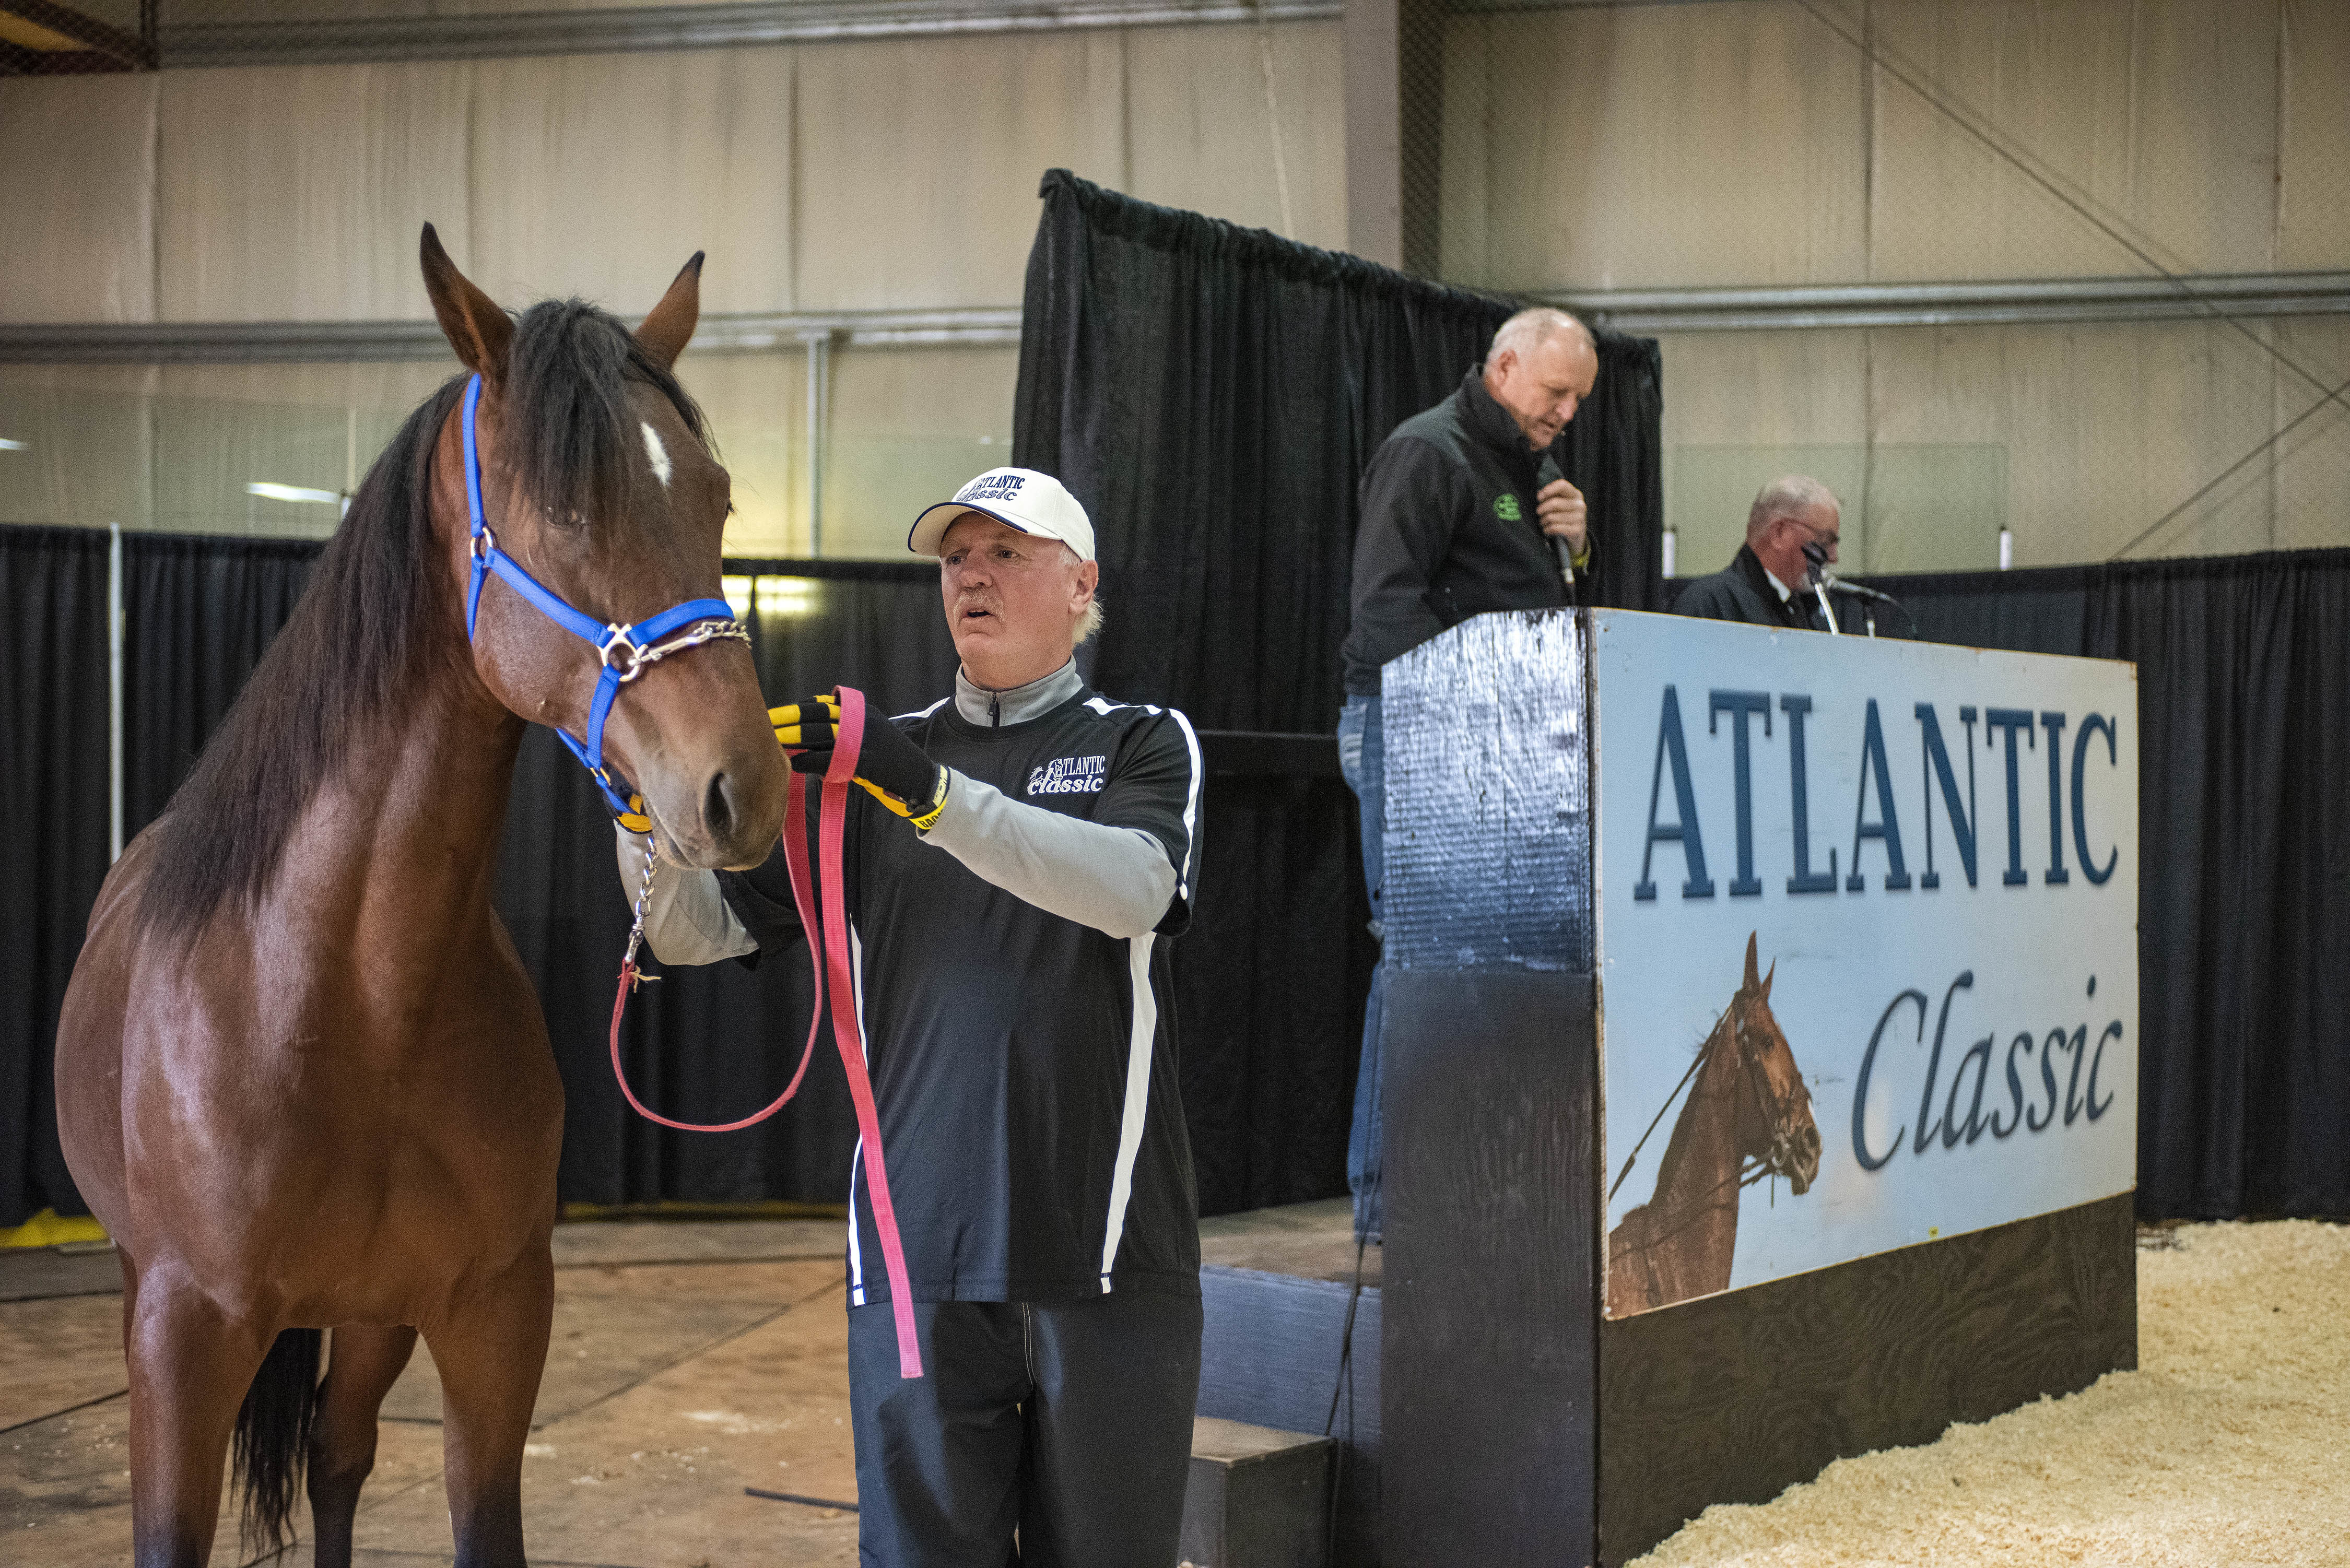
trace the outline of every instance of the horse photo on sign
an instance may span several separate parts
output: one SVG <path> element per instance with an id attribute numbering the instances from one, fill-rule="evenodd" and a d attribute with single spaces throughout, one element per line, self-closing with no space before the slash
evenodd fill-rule
<path id="1" fill-rule="evenodd" d="M 1650 1199 L 1625 1214 L 1607 1237 L 1607 1312 L 1621 1316 L 1726 1290 L 1731 1280 L 1742 1190 L 1769 1177 L 1784 1177 L 1797 1198 L 1808 1192 L 1819 1170 L 1822 1140 L 1811 1113 L 1811 1100 L 1790 1045 L 1769 1005 L 1776 968 L 1758 977 L 1756 936 L 1749 933 L 1742 982 L 1704 1042 L 1683 1084 L 1695 1079 L 1663 1151 Z M 1640 1152 L 1636 1145 L 1616 1182 L 1619 1188 Z"/>

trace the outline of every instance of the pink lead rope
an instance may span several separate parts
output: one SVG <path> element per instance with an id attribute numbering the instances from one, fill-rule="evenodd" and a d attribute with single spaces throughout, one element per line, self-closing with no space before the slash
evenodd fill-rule
<path id="1" fill-rule="evenodd" d="M 775 1101 L 752 1116 L 726 1124 L 697 1125 L 669 1119 L 646 1107 L 629 1086 L 620 1059 L 619 1033 L 626 1002 L 639 977 L 633 959 L 641 937 L 643 900 L 621 969 L 608 1044 L 614 1076 L 629 1106 L 647 1119 L 675 1131 L 728 1132 L 755 1125 L 774 1115 L 795 1096 L 807 1069 L 829 1000 L 834 1033 L 859 1127 L 863 1161 L 890 1290 L 902 1378 L 922 1376 L 910 1285 L 888 1179 L 877 1110 L 866 1063 L 847 928 L 843 846 L 848 797 L 860 747 L 866 701 L 861 691 L 837 688 L 841 709 L 838 736 L 819 797 L 818 851 L 820 876 L 812 893 L 806 826 L 805 774 L 791 774 L 782 842 L 797 912 L 809 941 L 817 1002 L 808 1040 L 791 1082 Z M 857 1223 L 852 1201 L 849 1224 Z"/>

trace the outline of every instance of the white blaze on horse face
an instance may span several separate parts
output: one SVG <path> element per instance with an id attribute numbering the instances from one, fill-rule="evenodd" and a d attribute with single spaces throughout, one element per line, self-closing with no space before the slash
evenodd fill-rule
<path id="1" fill-rule="evenodd" d="M 639 421 L 653 472 L 666 489 L 670 483 L 672 468 L 664 446 L 657 432 L 649 422 Z"/>

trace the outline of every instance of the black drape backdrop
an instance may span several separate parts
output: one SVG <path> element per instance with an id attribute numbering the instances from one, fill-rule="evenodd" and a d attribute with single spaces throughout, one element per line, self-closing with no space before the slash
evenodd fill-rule
<path id="1" fill-rule="evenodd" d="M 0 780 L 11 825 L 9 894 L 0 899 L 0 1226 L 14 1226 L 44 1208 L 83 1213 L 58 1147 L 51 1078 L 57 1014 L 109 857 L 109 535 L 86 530 L 9 528 L 0 533 Z"/>
<path id="2" fill-rule="evenodd" d="M 1061 477 L 1095 519 L 1107 615 L 1096 684 L 1120 698 L 1176 705 L 1204 730 L 1329 734 L 1342 700 L 1337 649 L 1347 629 L 1358 477 L 1367 456 L 1399 421 L 1450 395 L 1515 304 L 1416 280 L 1362 261 L 1116 194 L 1057 170 L 1044 178 L 1045 210 L 1028 265 L 1014 461 Z M 1204 1213 L 1339 1194 L 1371 947 L 1350 793 L 1332 770 L 1314 778 L 1211 776 L 1197 922 L 1173 950 L 1185 1088 Z M 1648 606 L 1657 593 L 1661 523 L 1659 358 L 1655 342 L 1602 331 L 1596 391 L 1569 427 L 1561 466 L 1587 494 L 1601 553 L 1593 595 L 1602 603 Z"/>

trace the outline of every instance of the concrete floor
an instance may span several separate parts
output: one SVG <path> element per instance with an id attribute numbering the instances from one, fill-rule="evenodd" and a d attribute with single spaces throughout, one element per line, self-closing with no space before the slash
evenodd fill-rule
<path id="1" fill-rule="evenodd" d="M 852 1504 L 856 1495 L 847 1392 L 841 1226 L 830 1221 L 580 1223 L 557 1230 L 555 1329 L 523 1476 L 525 1533 L 534 1563 L 645 1568 L 725 1568 L 735 1563 L 852 1564 L 857 1558 L 854 1512 L 746 1496 L 746 1487 Z M 46 1251 L 0 1255 L 0 1562 L 26 1568 L 111 1568 L 129 1560 L 131 1535 L 118 1270 L 110 1251 L 76 1256 Z M 358 1562 L 380 1568 L 429 1568 L 454 1561 L 441 1477 L 440 1394 L 422 1346 L 385 1405 L 378 1463 L 357 1521 Z M 225 1509 L 213 1562 L 244 1564 L 232 1514 Z M 308 1564 L 307 1508 L 297 1516 L 304 1541 L 278 1563 Z"/>

